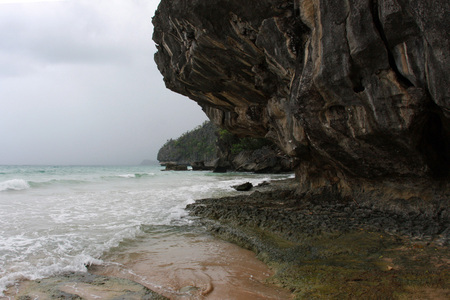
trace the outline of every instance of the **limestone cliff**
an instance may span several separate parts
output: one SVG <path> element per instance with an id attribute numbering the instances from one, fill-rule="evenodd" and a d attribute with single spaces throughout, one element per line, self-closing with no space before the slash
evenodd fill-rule
<path id="1" fill-rule="evenodd" d="M 439 183 L 441 190 L 448 187 L 450 156 L 450 2 L 446 0 L 425 1 L 419 0 L 269 0 L 248 1 L 226 0 L 162 0 L 154 18 L 154 39 L 158 49 L 155 60 L 168 88 L 187 96 L 198 103 L 214 123 L 236 134 L 271 139 L 287 154 L 295 159 L 300 186 L 305 190 L 325 186 L 334 186 L 342 190 L 349 187 L 350 182 L 370 182 L 390 179 L 409 182 L 417 180 L 425 185 Z"/>

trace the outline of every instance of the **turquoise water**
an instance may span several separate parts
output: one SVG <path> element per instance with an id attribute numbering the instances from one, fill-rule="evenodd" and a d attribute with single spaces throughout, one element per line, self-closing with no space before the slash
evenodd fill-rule
<path id="1" fill-rule="evenodd" d="M 184 209 L 186 205 L 200 198 L 225 196 L 237 193 L 231 186 L 247 181 L 257 184 L 266 180 L 287 178 L 291 175 L 271 175 L 234 173 L 218 174 L 207 172 L 162 172 L 160 166 L 0 166 L 0 295 L 10 285 L 27 278 L 32 280 L 72 271 L 86 271 L 86 266 L 92 264 L 102 264 L 104 254 L 125 240 L 136 240 L 148 234 L 148 226 L 190 226 L 192 222 Z"/>

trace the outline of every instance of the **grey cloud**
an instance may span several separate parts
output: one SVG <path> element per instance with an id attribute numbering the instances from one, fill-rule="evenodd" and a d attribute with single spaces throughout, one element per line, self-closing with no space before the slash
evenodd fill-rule
<path id="1" fill-rule="evenodd" d="M 206 118 L 198 105 L 184 97 L 167 90 L 153 60 L 155 48 L 151 39 L 151 18 L 159 1 L 136 0 L 132 1 L 79 0 L 63 2 L 15 6 L 0 6 L 0 141 L 0 164 L 127 164 L 138 163 L 143 159 L 154 159 L 159 148 L 167 139 L 175 137 L 203 122 Z"/>
<path id="2" fill-rule="evenodd" d="M 60 4 L 51 4 L 56 5 L 50 14 L 47 10 L 40 8 L 44 12 L 40 14 L 35 13 L 31 14 L 23 13 L 21 9 L 16 8 L 17 12 L 10 8 L 8 14 L 0 12 L 0 47 L 2 55 L 13 53 L 17 56 L 34 59 L 36 63 L 106 63 L 111 62 L 118 63 L 129 59 L 129 49 L 127 41 L 118 42 L 114 32 L 108 31 L 107 25 L 96 19 L 102 15 L 96 15 L 87 6 L 71 4 L 70 10 L 65 11 Z"/>

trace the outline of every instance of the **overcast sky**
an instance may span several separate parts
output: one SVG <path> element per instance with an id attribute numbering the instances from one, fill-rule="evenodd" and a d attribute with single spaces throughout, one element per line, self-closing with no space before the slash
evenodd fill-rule
<path id="1" fill-rule="evenodd" d="M 156 48 L 151 38 L 153 30 L 151 20 L 160 0 L 63 0 L 59 1 L 13 0 L 0 1 L 0 164 L 138 164 L 144 159 L 156 159 L 157 152 L 167 139 L 176 137 L 202 123 L 207 119 L 197 104 L 187 98 L 167 90 L 153 60 Z"/>

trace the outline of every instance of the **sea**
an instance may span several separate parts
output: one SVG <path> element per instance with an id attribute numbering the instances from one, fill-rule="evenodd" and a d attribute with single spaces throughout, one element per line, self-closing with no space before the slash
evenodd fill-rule
<path id="1" fill-rule="evenodd" d="M 24 280 L 35 280 L 68 272 L 87 272 L 87 266 L 107 264 L 111 251 L 119 252 L 134 242 L 144 241 L 148 245 L 159 243 L 158 239 L 169 239 L 171 234 L 176 241 L 179 235 L 197 224 L 186 212 L 185 207 L 197 199 L 233 195 L 238 193 L 231 186 L 248 181 L 256 185 L 264 181 L 285 179 L 293 176 L 288 174 L 215 173 L 204 171 L 162 171 L 163 167 L 156 165 L 149 166 L 0 166 L 0 297 L 4 295 L 5 289 Z"/>

